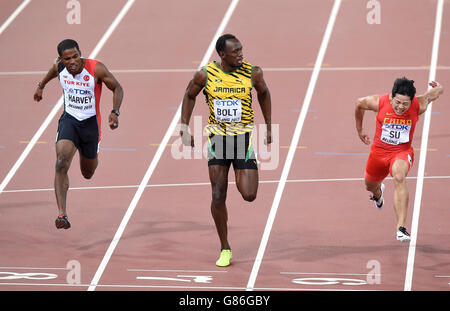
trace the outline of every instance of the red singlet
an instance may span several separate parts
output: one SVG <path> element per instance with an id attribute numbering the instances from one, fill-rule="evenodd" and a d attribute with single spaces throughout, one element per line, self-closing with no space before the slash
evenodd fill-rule
<path id="1" fill-rule="evenodd" d="M 390 93 L 379 96 L 379 108 L 376 121 L 376 130 L 368 161 L 366 167 L 365 178 L 370 181 L 377 182 L 382 180 L 390 173 L 392 176 L 392 165 L 397 159 L 401 159 L 407 162 L 410 169 L 414 159 L 414 152 L 411 144 L 416 124 L 418 120 L 420 105 L 417 97 L 414 97 L 410 107 L 403 115 L 397 115 L 391 105 L 389 98 Z"/>

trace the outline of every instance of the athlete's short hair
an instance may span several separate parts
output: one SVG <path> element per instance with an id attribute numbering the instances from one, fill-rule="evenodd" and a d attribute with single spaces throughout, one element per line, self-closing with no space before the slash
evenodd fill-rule
<path id="1" fill-rule="evenodd" d="M 397 78 L 394 83 L 394 85 L 392 91 L 392 97 L 395 97 L 396 94 L 404 95 L 409 96 L 412 101 L 416 93 L 416 89 L 414 85 L 414 81 L 412 80 L 407 79 L 406 77 L 401 77 L 403 78 Z"/>
<path id="2" fill-rule="evenodd" d="M 215 47 L 218 54 L 220 54 L 220 51 L 225 51 L 226 43 L 227 40 L 232 39 L 237 39 L 234 35 L 230 34 L 225 34 L 221 36 L 220 36 L 216 42 L 216 46 Z"/>
<path id="3" fill-rule="evenodd" d="M 65 39 L 58 44 L 57 49 L 59 56 L 62 56 L 63 51 L 70 49 L 75 48 L 79 51 L 80 51 L 78 43 L 75 40 L 71 39 Z"/>

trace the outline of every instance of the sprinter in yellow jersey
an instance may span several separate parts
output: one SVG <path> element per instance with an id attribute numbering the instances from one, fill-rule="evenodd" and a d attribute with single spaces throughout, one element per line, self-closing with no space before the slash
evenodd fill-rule
<path id="1" fill-rule="evenodd" d="M 216 50 L 220 57 L 220 62 L 213 61 L 195 73 L 194 77 L 189 83 L 182 102 L 181 123 L 181 129 L 180 134 L 184 145 L 194 147 L 194 141 L 189 131 L 188 126 L 195 103 L 196 98 L 202 89 L 209 107 L 209 117 L 206 129 L 208 135 L 208 167 L 212 190 L 211 211 L 219 237 L 221 246 L 221 254 L 215 265 L 223 267 L 229 265 L 232 256 L 231 249 L 227 236 L 227 209 L 225 204 L 227 192 L 229 167 L 233 164 L 237 188 L 245 200 L 250 202 L 256 199 L 258 184 L 258 172 L 256 160 L 252 145 L 252 137 L 254 121 L 251 91 L 254 86 L 267 128 L 265 143 L 269 145 L 272 141 L 271 126 L 271 102 L 269 90 L 264 80 L 262 69 L 243 61 L 242 46 L 239 40 L 231 34 L 225 34 L 216 41 Z"/>

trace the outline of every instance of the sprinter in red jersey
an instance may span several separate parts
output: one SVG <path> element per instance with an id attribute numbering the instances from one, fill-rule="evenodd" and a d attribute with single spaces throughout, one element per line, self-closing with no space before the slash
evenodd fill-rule
<path id="1" fill-rule="evenodd" d="M 385 188 L 383 181 L 389 173 L 393 178 L 394 186 L 394 209 L 397 219 L 397 241 L 410 241 L 410 236 L 405 227 L 409 195 L 406 183 L 406 177 L 414 162 L 414 152 L 411 144 L 419 115 L 425 112 L 429 104 L 438 98 L 443 92 L 443 87 L 437 82 L 433 81 L 428 84 L 432 87 L 425 94 L 415 97 L 416 91 L 413 81 L 404 77 L 396 79 L 391 94 L 376 95 L 359 98 L 356 104 L 355 113 L 356 127 L 359 137 L 365 145 L 370 145 L 370 139 L 363 129 L 364 111 L 369 110 L 377 112 L 376 123 L 376 131 L 365 171 L 365 181 L 366 189 L 372 193 L 370 199 L 374 201 L 376 207 L 380 209 L 384 203 L 383 193 Z"/>

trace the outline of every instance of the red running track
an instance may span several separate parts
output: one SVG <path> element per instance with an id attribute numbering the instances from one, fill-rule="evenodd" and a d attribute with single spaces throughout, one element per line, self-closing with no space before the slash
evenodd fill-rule
<path id="1" fill-rule="evenodd" d="M 54 151 L 57 117 L 52 120 L 0 196 L 0 290 L 246 290 L 404 290 L 410 245 L 395 241 L 395 218 L 392 206 L 392 181 L 386 181 L 386 205 L 380 212 L 374 209 L 362 182 L 368 148 L 359 141 L 354 126 L 353 108 L 357 97 L 389 91 L 395 78 L 404 75 L 415 80 L 418 93 L 426 91 L 433 44 L 437 1 L 399 0 L 381 3 L 381 24 L 369 25 L 366 20 L 366 1 L 344 1 L 340 4 L 310 101 L 304 101 L 333 7 L 334 1 L 259 1 L 257 11 L 253 1 L 239 0 L 223 32 L 232 32 L 242 41 L 246 59 L 253 64 L 261 66 L 272 95 L 273 123 L 279 125 L 279 136 L 272 147 L 273 169 L 260 169 L 260 186 L 257 201 L 245 203 L 235 188 L 231 171 L 228 197 L 230 242 L 233 249 L 233 265 L 221 270 L 214 265 L 219 252 L 219 244 L 209 209 L 210 189 L 205 158 L 200 156 L 206 138 L 199 139 L 193 151 L 182 155 L 201 158 L 175 160 L 172 148 L 179 138 L 172 136 L 159 159 L 158 150 L 180 103 L 185 87 L 202 60 L 231 2 L 189 1 L 170 0 L 157 2 L 135 1 L 96 57 L 112 70 L 124 88 L 125 96 L 118 131 L 108 130 L 105 119 L 111 107 L 111 93 L 105 88 L 102 98 L 103 132 L 99 166 L 92 181 L 82 180 L 76 157 L 69 172 L 71 186 L 68 197 L 68 210 L 73 228 L 66 231 L 57 230 L 52 224 L 57 212 L 53 190 Z M 0 179 L 4 179 L 61 95 L 56 81 L 46 87 L 44 101 L 37 104 L 31 101 L 35 86 L 56 56 L 56 45 L 63 38 L 72 37 L 78 40 L 83 54 L 88 56 L 127 1 L 101 2 L 82 2 L 81 25 L 69 25 L 65 18 L 68 11 L 63 2 L 54 0 L 42 4 L 32 0 L 0 36 L 0 81 L 4 100 L 0 112 L 8 117 L 0 126 Z M 448 92 L 433 104 L 412 279 L 412 290 L 449 290 L 448 215 L 450 153 L 448 141 Z M 436 77 L 444 86 L 449 85 L 450 41 L 448 34 L 450 15 L 449 3 L 444 3 Z M 411 229 L 423 123 L 423 116 L 415 134 L 416 161 L 408 180 L 410 195 L 408 225 Z M 199 95 L 192 119 L 205 126 L 207 111 L 203 99 Z M 77 285 L 67 281 L 74 263 L 80 263 L 81 279 Z M 22 1 L 10 1 L 0 15 L 1 24 Z M 292 161 L 287 157 L 296 127 L 300 134 Z M 141 196 L 137 191 L 152 161 L 155 165 Z M 366 114 L 365 125 L 369 132 L 374 130 L 374 115 Z M 309 104 L 304 122 L 298 128 L 297 123 L 304 104 Z M 263 123 L 259 107 L 255 99 L 256 124 Z M 290 164 L 286 183 L 282 182 L 284 166 Z M 399 14 L 406 4 L 409 13 Z M 267 151 L 260 148 L 260 157 L 267 155 Z M 34 277 L 24 278 L 24 273 L 34 273 Z M 112 240 L 122 223 L 122 231 Z M 36 19 L 42 21 L 40 27 L 35 26 Z M 261 167 L 271 161 L 262 159 Z"/>

